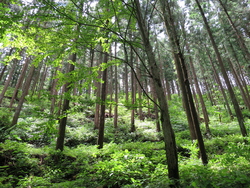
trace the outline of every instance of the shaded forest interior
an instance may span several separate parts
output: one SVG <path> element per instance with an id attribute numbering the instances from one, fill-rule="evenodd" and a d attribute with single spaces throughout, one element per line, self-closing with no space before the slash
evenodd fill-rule
<path id="1" fill-rule="evenodd" d="M 250 187 L 250 148 L 248 135 L 250 128 L 250 24 L 250 3 L 246 0 L 240 1 L 158 0 L 98 0 L 12 0 L 8 1 L 2 0 L 0 4 L 0 142 L 0 187 L 7 188 L 14 187 L 27 188 L 36 187 L 115 188 L 119 187 L 130 188 L 138 187 L 157 188 L 173 187 L 236 188 Z"/>

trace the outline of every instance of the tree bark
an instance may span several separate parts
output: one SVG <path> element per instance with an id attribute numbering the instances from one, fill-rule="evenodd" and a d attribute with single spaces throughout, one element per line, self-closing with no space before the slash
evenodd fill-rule
<path id="1" fill-rule="evenodd" d="M 8 78 L 4 85 L 4 87 L 0 95 L 0 104 L 1 104 L 3 99 L 6 92 L 13 77 L 14 72 L 16 68 L 17 62 L 16 62 L 17 60 L 15 59 L 12 64 L 12 66 L 8 75 Z"/>
<path id="2" fill-rule="evenodd" d="M 211 42 L 216 55 L 218 61 L 221 69 L 221 72 L 222 74 L 228 89 L 229 94 L 234 107 L 237 118 L 240 128 L 242 136 L 247 136 L 247 132 L 244 123 L 244 119 L 241 111 L 237 100 L 231 85 L 223 63 L 222 59 L 217 46 L 214 39 L 212 32 L 209 25 L 202 8 L 198 0 L 195 0 L 200 12 L 202 17 L 207 31 Z"/>
<path id="3" fill-rule="evenodd" d="M 29 62 L 28 58 L 25 59 L 25 64 L 23 65 L 22 70 L 20 74 L 19 78 L 15 87 L 15 89 L 13 93 L 12 98 L 10 102 L 10 107 L 11 109 L 14 102 L 15 99 L 17 98 L 18 92 L 22 84 L 25 77 L 25 74 L 27 70 Z"/>
<path id="4" fill-rule="evenodd" d="M 245 42 L 241 35 L 237 29 L 229 14 L 228 13 L 228 12 L 225 5 L 223 4 L 221 0 L 218 0 L 218 1 L 220 4 L 225 13 L 230 24 L 233 30 L 237 40 L 240 45 L 240 47 L 247 57 L 248 61 L 250 61 L 250 53 L 247 48 L 245 44 Z"/>
<path id="5" fill-rule="evenodd" d="M 104 138 L 104 132 L 105 118 L 105 114 L 106 104 L 105 106 L 106 99 L 106 95 L 107 79 L 107 70 L 106 68 L 103 72 L 102 79 L 103 81 L 101 91 L 101 101 L 100 116 L 99 127 L 98 138 L 97 142 L 98 148 L 99 149 L 103 148 Z M 106 51 L 104 54 L 104 63 L 107 63 L 108 61 L 108 54 Z"/>
<path id="6" fill-rule="evenodd" d="M 160 76 L 159 73 L 159 67 L 157 66 L 155 58 L 152 47 L 149 40 L 149 33 L 148 28 L 146 25 L 145 19 L 143 18 L 140 6 L 139 0 L 134 0 L 134 7 L 133 7 L 135 12 L 137 21 L 141 35 L 148 61 L 148 62 L 152 76 L 153 82 L 155 86 L 161 114 L 162 130 L 163 128 L 164 139 L 166 151 L 166 155 L 168 167 L 168 175 L 170 179 L 177 180 L 179 179 L 178 160 L 177 151 L 176 147 L 175 136 L 171 125 L 170 120 L 166 96 L 163 89 Z M 178 183 L 176 180 L 174 183 L 176 186 Z"/>
<path id="7" fill-rule="evenodd" d="M 100 82 L 96 82 L 96 98 L 97 100 L 95 108 L 94 121 L 94 129 L 99 129 L 100 113 L 100 105 L 101 89 L 101 84 Z M 103 59 L 103 53 L 100 53 L 100 57 L 99 58 L 98 63 L 97 67 L 98 66 L 102 63 Z M 99 69 L 98 74 L 98 79 L 101 78 L 101 72 Z"/>
<path id="8" fill-rule="evenodd" d="M 115 100 L 114 115 L 114 127 L 117 128 L 118 126 L 118 72 L 116 64 L 115 66 L 114 75 L 115 79 L 114 77 L 115 81 Z M 115 50 L 114 55 L 116 59 L 117 53 L 117 43 L 115 43 Z"/>
<path id="9" fill-rule="evenodd" d="M 193 63 L 192 59 L 193 58 L 189 57 L 190 66 L 191 68 L 194 82 L 197 94 L 198 94 L 200 102 L 202 109 L 204 119 L 206 130 L 206 135 L 207 133 L 209 137 L 211 134 L 211 132 L 209 126 L 209 119 L 205 103 L 203 99 L 203 98 L 199 85 L 197 77 Z M 190 53 L 189 49 L 188 48 L 188 53 Z"/>
<path id="10" fill-rule="evenodd" d="M 17 108 L 16 108 L 12 122 L 11 126 L 12 125 L 13 126 L 17 124 L 18 120 L 23 104 L 25 100 L 26 95 L 27 96 L 29 89 L 32 79 L 35 69 L 35 66 L 32 64 L 31 66 L 27 77 L 22 90 L 22 94 L 19 100 Z M 26 58 L 28 58 L 27 56 Z"/>
<path id="11" fill-rule="evenodd" d="M 170 5 L 168 1 L 160 0 L 161 7 L 162 11 L 162 14 L 166 29 L 169 39 L 176 67 L 182 94 L 183 100 L 185 107 L 187 115 L 187 117 L 189 120 L 190 125 L 190 129 L 195 130 L 195 134 L 197 138 L 198 144 L 200 151 L 201 158 L 204 165 L 208 164 L 208 160 L 200 128 L 199 122 L 199 118 L 196 111 L 194 103 L 190 86 L 188 78 L 187 71 L 185 63 L 184 56 L 181 49 L 180 44 L 179 38 L 178 38 L 175 24 L 173 14 L 172 14 Z"/>
<path id="12" fill-rule="evenodd" d="M 63 116 L 61 120 L 60 118 L 60 122 L 59 127 L 57 140 L 56 145 L 56 150 L 60 150 L 63 151 L 64 147 L 64 141 L 66 128 L 67 118 L 67 114 L 70 107 L 69 104 L 70 103 L 69 94 L 72 88 L 72 81 L 69 81 L 63 86 L 65 87 L 64 94 L 67 94 L 63 97 L 65 97 L 63 101 L 62 112 Z M 68 74 L 69 72 L 69 74 L 74 71 L 74 67 L 75 68 L 74 64 L 69 64 Z M 76 62 L 76 53 L 75 53 L 71 55 L 70 59 L 72 62 Z M 70 80 L 70 78 L 68 79 Z"/>

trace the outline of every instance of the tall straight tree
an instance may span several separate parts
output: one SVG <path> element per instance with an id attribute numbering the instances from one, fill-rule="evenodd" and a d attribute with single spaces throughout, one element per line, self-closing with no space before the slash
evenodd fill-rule
<path id="1" fill-rule="evenodd" d="M 114 115 L 114 127 L 117 128 L 118 126 L 118 71 L 117 66 L 115 66 L 115 70 L 113 71 L 115 71 L 114 75 L 115 85 L 115 100 Z M 114 55 L 115 59 L 117 56 L 117 42 L 115 42 L 115 46 Z"/>
<path id="2" fill-rule="evenodd" d="M 170 1 L 160 0 L 160 4 L 162 12 L 162 16 L 164 21 L 170 44 L 176 67 L 177 71 L 178 78 L 181 89 L 184 104 L 191 132 L 191 135 L 194 134 L 193 131 L 194 128 L 195 136 L 193 135 L 194 139 L 196 135 L 196 137 L 198 142 L 198 144 L 200 151 L 201 158 L 204 165 L 208 163 L 208 161 L 205 148 L 203 139 L 200 128 L 199 119 L 194 103 L 190 86 L 184 57 L 182 50 L 181 51 L 180 38 L 178 37 L 177 28 L 177 22 L 174 18 L 173 12 L 171 9 Z"/>
<path id="3" fill-rule="evenodd" d="M 203 19 L 205 27 L 209 36 L 211 42 L 217 58 L 221 71 L 223 77 L 227 86 L 228 91 L 235 111 L 240 128 L 242 136 L 247 136 L 247 133 L 246 128 L 244 124 L 244 119 L 241 111 L 235 94 L 232 87 L 229 79 L 223 62 L 218 48 L 213 36 L 212 31 L 208 23 L 207 19 L 203 10 L 198 0 L 195 0 L 196 3 L 199 9 L 201 15 Z"/>
<path id="4" fill-rule="evenodd" d="M 139 0 L 134 0 L 133 3 L 133 9 L 139 28 L 144 47 L 147 58 L 150 71 L 152 79 L 153 79 L 153 85 L 154 83 L 159 105 L 159 107 L 161 115 L 161 123 L 163 131 L 166 153 L 167 162 L 168 166 L 168 176 L 170 179 L 177 180 L 179 179 L 178 160 L 177 150 L 176 145 L 175 137 L 170 120 L 169 112 L 166 97 L 161 80 L 159 73 L 160 71 L 155 58 L 152 46 L 151 45 L 149 38 L 149 32 L 146 20 L 142 15 L 141 7 L 140 4 Z M 178 184 L 178 181 L 174 181 L 174 186 Z"/>
<path id="5" fill-rule="evenodd" d="M 60 118 L 58 134 L 56 145 L 56 150 L 60 150 L 63 151 L 64 147 L 64 141 L 66 128 L 67 118 L 67 114 L 70 107 L 69 108 L 70 100 L 70 92 L 72 88 L 72 83 L 73 83 L 69 77 L 68 81 L 64 86 L 64 91 L 65 97 L 63 101 L 62 112 L 63 116 L 61 120 Z M 75 67 L 74 63 L 76 62 L 76 53 L 74 53 L 70 56 L 70 60 L 73 61 L 69 63 L 68 71 L 68 76 L 70 76 L 70 72 L 71 74 L 73 72 Z"/>
<path id="6" fill-rule="evenodd" d="M 189 60 L 190 66 L 192 73 L 195 86 L 195 89 L 198 95 L 200 101 L 203 114 L 206 130 L 206 134 L 211 135 L 211 134 L 209 126 L 209 119 L 205 103 L 203 98 L 202 93 L 200 89 L 198 80 L 197 76 L 191 56 L 189 56 Z M 188 47 L 188 51 L 190 54 L 190 51 Z"/>
<path id="7" fill-rule="evenodd" d="M 230 15 L 229 14 L 225 4 L 220 0 L 218 0 L 219 3 L 225 13 L 228 20 L 233 30 L 237 40 L 238 40 L 238 41 L 240 45 L 240 47 L 244 53 L 247 57 L 248 60 L 250 60 L 250 53 L 245 44 L 245 42 L 240 33 L 236 27 Z"/>
<path id="8" fill-rule="evenodd" d="M 16 68 L 17 62 L 16 58 L 13 62 L 11 67 L 10 68 L 9 75 L 8 73 L 8 78 L 4 85 L 4 87 L 0 95 L 0 104 L 1 104 L 5 94 L 8 88 L 10 83 L 13 78 L 13 75 Z"/>
<path id="9" fill-rule="evenodd" d="M 99 149 L 103 148 L 104 138 L 104 134 L 105 116 L 105 111 L 106 107 L 105 103 L 106 99 L 107 92 L 106 94 L 107 84 L 107 69 L 105 69 L 102 74 L 102 78 L 103 82 L 101 85 L 101 102 L 100 113 L 99 128 L 97 144 Z M 102 63 L 107 63 L 108 61 L 108 52 L 104 52 L 104 62 Z"/>
<path id="10" fill-rule="evenodd" d="M 35 68 L 34 64 L 31 64 L 28 74 L 28 75 L 23 86 L 22 90 L 22 94 L 18 103 L 18 106 L 16 108 L 13 119 L 12 118 L 12 123 L 11 125 L 13 126 L 17 124 L 19 116 L 21 112 L 21 110 L 23 106 L 23 104 L 28 93 L 32 79 L 35 69 Z M 25 57 L 29 59 L 27 60 L 30 61 L 29 57 Z"/>
<path id="11" fill-rule="evenodd" d="M 9 107 L 12 108 L 12 106 L 14 102 L 15 99 L 17 98 L 18 92 L 22 84 L 25 77 L 25 73 L 27 70 L 29 62 L 28 58 L 26 58 L 25 61 L 24 66 L 23 64 L 22 70 L 18 79 L 17 83 L 15 87 L 15 89 L 12 96 Z"/>

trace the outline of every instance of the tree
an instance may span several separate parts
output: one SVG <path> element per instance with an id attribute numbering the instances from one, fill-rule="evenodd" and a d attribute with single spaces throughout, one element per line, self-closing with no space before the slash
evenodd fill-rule
<path id="1" fill-rule="evenodd" d="M 12 118 L 12 122 L 11 125 L 13 126 L 17 124 L 19 116 L 21 112 L 26 95 L 27 96 L 30 86 L 32 79 L 35 69 L 35 68 L 34 64 L 31 64 L 30 67 L 27 78 L 26 79 L 24 85 L 22 89 L 22 94 L 19 100 L 18 105 L 16 108 L 13 119 Z M 29 59 L 28 61 L 30 61 L 30 57 L 25 57 Z"/>
<path id="2" fill-rule="evenodd" d="M 149 67 L 153 82 L 155 86 L 156 91 L 158 100 L 158 106 L 160 110 L 161 116 L 161 120 L 162 128 L 164 136 L 164 140 L 165 144 L 167 161 L 169 175 L 168 173 L 169 178 L 175 180 L 175 185 L 179 184 L 176 180 L 180 179 L 179 178 L 178 163 L 178 159 L 176 147 L 175 136 L 171 125 L 170 120 L 166 98 L 161 81 L 161 79 L 159 76 L 159 68 L 156 62 L 152 47 L 149 40 L 149 33 L 148 28 L 146 22 L 147 21 L 143 18 L 139 0 L 134 0 L 133 3 L 133 11 L 135 14 L 136 19 L 138 24 L 142 39 L 149 66 Z"/>
<path id="3" fill-rule="evenodd" d="M 1 104 L 4 97 L 5 93 L 6 92 L 13 77 L 14 72 L 16 68 L 17 62 L 17 60 L 15 60 L 12 64 L 11 70 L 10 70 L 7 81 L 6 81 L 3 89 L 0 95 L 0 104 Z"/>
<path id="4" fill-rule="evenodd" d="M 99 149 L 103 148 L 104 137 L 104 133 L 105 117 L 105 111 L 106 107 L 105 102 L 106 102 L 106 98 L 107 92 L 106 94 L 107 80 L 107 69 L 105 69 L 102 74 L 102 78 L 103 82 L 101 85 L 101 101 L 100 116 L 99 127 L 98 138 L 97 142 L 98 146 Z M 104 58 L 103 63 L 107 63 L 108 61 L 108 52 L 104 52 Z"/>
<path id="5" fill-rule="evenodd" d="M 241 111 L 236 97 L 233 90 L 231 85 L 227 74 L 221 57 L 220 53 L 216 44 L 211 30 L 207 20 L 205 16 L 204 12 L 198 0 L 195 0 L 198 7 L 201 15 L 203 19 L 204 23 L 206 29 L 213 47 L 215 53 L 221 69 L 221 72 L 222 74 L 228 89 L 231 100 L 233 104 L 238 122 L 241 130 L 242 136 L 247 136 L 247 132 L 244 123 L 244 119 Z"/>
<path id="6" fill-rule="evenodd" d="M 171 10 L 170 4 L 168 1 L 160 0 L 160 4 L 162 12 L 163 19 L 169 39 L 170 44 L 176 67 L 177 71 L 178 78 L 182 93 L 183 101 L 189 123 L 190 130 L 192 138 L 193 139 L 197 139 L 201 157 L 203 163 L 205 166 L 208 162 L 208 161 L 204 144 L 199 124 L 199 118 L 194 104 L 191 90 L 187 73 L 184 56 L 181 50 L 180 41 L 177 31 L 177 25 L 176 27 L 177 22 L 174 19 L 173 13 Z"/>
<path id="7" fill-rule="evenodd" d="M 60 120 L 60 121 L 57 140 L 56 145 L 56 150 L 60 150 L 63 151 L 64 147 L 64 142 L 65 134 L 67 119 L 67 114 L 70 107 L 69 105 L 70 101 L 70 93 L 72 89 L 73 83 L 72 78 L 70 78 L 70 74 L 72 74 L 74 70 L 75 67 L 74 64 L 76 61 L 76 53 L 75 53 L 70 56 L 70 61 L 72 61 L 68 63 L 68 69 L 67 73 L 68 79 L 67 83 L 64 86 L 64 97 L 62 109 L 62 116 L 63 116 Z"/>

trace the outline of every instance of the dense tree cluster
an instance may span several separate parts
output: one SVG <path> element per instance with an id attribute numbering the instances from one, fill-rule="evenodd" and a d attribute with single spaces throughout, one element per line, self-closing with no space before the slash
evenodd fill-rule
<path id="1" fill-rule="evenodd" d="M 50 109 L 44 109 L 41 104 L 39 111 L 44 112 L 44 117 L 58 122 L 59 128 L 56 149 L 63 150 L 67 116 L 75 110 L 87 110 L 88 105 L 95 105 L 94 122 L 94 129 L 100 130 L 97 143 L 99 148 L 103 148 L 105 117 L 114 117 L 114 127 L 118 127 L 119 105 L 125 105 L 131 112 L 131 132 L 135 132 L 136 128 L 134 120 L 137 115 L 142 121 L 146 116 L 156 119 L 156 131 L 163 131 L 169 175 L 169 179 L 179 179 L 177 152 L 175 137 L 170 120 L 168 101 L 172 100 L 172 94 L 181 95 L 189 126 L 191 139 L 197 141 L 202 161 L 205 166 L 209 162 L 206 154 L 199 122 L 203 120 L 206 126 L 206 135 L 211 136 L 209 125 L 209 117 L 206 107 L 206 103 L 216 105 L 221 97 L 224 101 L 224 106 L 231 118 L 237 117 L 242 136 L 247 136 L 242 108 L 250 109 L 249 79 L 250 45 L 249 5 L 247 0 L 239 1 L 228 1 L 220 0 L 210 1 L 188 0 L 184 1 L 164 0 L 155 1 L 145 0 L 99 0 L 79 0 L 13 0 L 0 2 L 0 38 L 0 82 L 3 86 L 0 95 L 0 105 L 14 112 L 12 123 L 8 128 L 15 126 L 28 98 L 41 101 L 45 98 L 50 100 Z M 13 89 L 12 96 L 7 92 L 9 88 Z M 4 99 L 9 99 L 9 104 L 3 103 Z M 143 113 L 143 107 L 147 107 L 148 111 Z M 240 94 L 236 93 L 235 87 L 239 89 Z M 120 96 L 125 96 L 125 100 L 121 100 Z"/>

